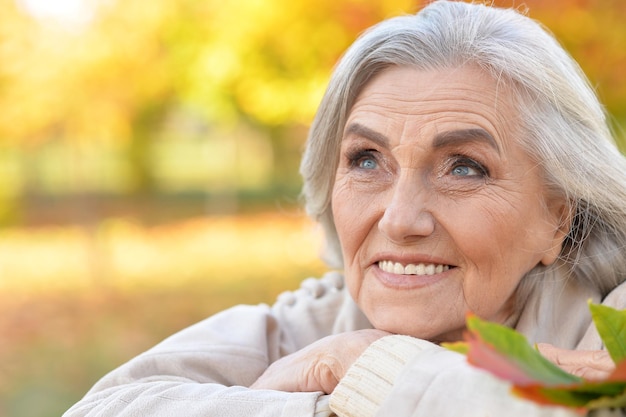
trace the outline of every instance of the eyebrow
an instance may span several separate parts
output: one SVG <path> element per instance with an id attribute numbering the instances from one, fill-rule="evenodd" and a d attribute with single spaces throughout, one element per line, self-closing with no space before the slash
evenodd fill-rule
<path id="1" fill-rule="evenodd" d="M 361 124 L 357 123 L 352 123 L 346 128 L 344 136 L 351 134 L 359 136 L 372 141 L 382 147 L 389 148 L 389 139 L 384 135 Z"/>
<path id="2" fill-rule="evenodd" d="M 463 129 L 447 131 L 439 133 L 434 137 L 433 144 L 433 148 L 439 148 L 461 144 L 469 142 L 482 142 L 487 144 L 500 153 L 500 150 L 496 141 L 492 135 L 484 129 L 475 128 L 473 129 Z M 345 136 L 352 134 L 359 136 L 372 141 L 381 146 L 388 148 L 390 143 L 389 139 L 384 135 L 361 124 L 357 123 L 351 123 L 345 131 Z"/>
<path id="3" fill-rule="evenodd" d="M 476 128 L 474 129 L 465 129 L 446 131 L 436 135 L 433 141 L 433 148 L 440 148 L 448 146 L 457 145 L 469 142 L 483 142 L 494 148 L 499 154 L 500 150 L 496 141 L 490 133 L 483 129 Z"/>

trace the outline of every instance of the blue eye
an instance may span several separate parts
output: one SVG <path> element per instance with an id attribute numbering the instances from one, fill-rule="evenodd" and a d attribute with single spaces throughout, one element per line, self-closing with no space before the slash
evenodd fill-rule
<path id="1" fill-rule="evenodd" d="M 362 150 L 358 149 L 357 151 L 347 153 L 346 157 L 351 167 L 364 170 L 374 170 L 379 167 L 377 155 L 375 150 L 368 149 Z"/>
<path id="2" fill-rule="evenodd" d="M 464 176 L 475 175 L 476 173 L 473 169 L 468 166 L 464 165 L 463 165 L 455 167 L 452 171 L 452 175 L 460 176 Z"/>
<path id="3" fill-rule="evenodd" d="M 452 165 L 451 172 L 450 170 L 451 175 L 461 177 L 489 177 L 489 172 L 484 166 L 472 159 L 460 156 L 459 155 Z"/>
<path id="4" fill-rule="evenodd" d="M 358 167 L 364 169 L 373 169 L 377 168 L 377 163 L 374 159 L 370 158 L 363 158 L 358 161 Z"/>

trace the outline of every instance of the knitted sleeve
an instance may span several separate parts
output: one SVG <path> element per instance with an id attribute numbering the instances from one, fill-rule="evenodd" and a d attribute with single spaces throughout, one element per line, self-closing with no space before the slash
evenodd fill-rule
<path id="1" fill-rule="evenodd" d="M 396 377 L 404 367 L 407 362 L 425 348 L 436 346 L 429 342 L 407 336 L 389 336 L 380 339 L 371 345 L 351 367 L 331 396 L 331 409 L 340 416 L 359 416 L 366 417 L 373 416 L 390 393 Z"/>
<path id="2" fill-rule="evenodd" d="M 470 417 L 498 416 L 517 417 L 571 417 L 577 415 L 568 409 L 556 407 L 545 407 L 513 396 L 510 392 L 510 385 L 486 372 L 470 365 L 464 356 L 445 349 L 426 341 L 406 336 L 392 335 L 380 339 L 371 345 L 350 368 L 331 395 L 330 408 L 340 417 L 371 417 L 375 416 L 412 417 L 455 417 L 459 416 Z"/>

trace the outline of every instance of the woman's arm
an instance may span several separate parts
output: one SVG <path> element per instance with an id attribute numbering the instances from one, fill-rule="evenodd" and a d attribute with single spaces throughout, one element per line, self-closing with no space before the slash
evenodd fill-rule
<path id="1" fill-rule="evenodd" d="M 196 382 L 186 382 L 160 377 L 158 381 L 138 380 L 125 384 L 118 385 L 102 391 L 91 392 L 64 414 L 64 417 L 90 416 L 114 416 L 118 417 L 153 416 L 180 416 L 193 417 L 222 416 L 226 417 L 259 416 L 303 416 L 328 417 L 333 415 L 328 406 L 327 396 L 318 393 L 288 393 L 276 391 L 254 391 L 240 386 L 228 387 L 218 384 L 200 384 Z"/>
<path id="2" fill-rule="evenodd" d="M 187 416 L 329 416 L 328 397 L 321 392 L 291 393 L 265 389 L 257 390 L 247 388 L 263 374 L 270 364 L 333 331 L 338 311 L 347 300 L 340 281 L 332 273 L 319 280 L 307 280 L 301 289 L 289 294 L 273 306 L 237 306 L 215 315 L 174 335 L 105 376 L 75 405 L 66 413 L 64 417 L 93 416 L 135 416 L 139 415 L 162 416 L 182 415 Z"/>
<path id="3" fill-rule="evenodd" d="M 328 394 L 333 391 L 348 369 L 367 347 L 380 338 L 390 334 L 389 333 L 374 329 L 365 329 L 327 336 L 298 351 L 286 356 L 271 364 L 268 368 L 250 388 L 257 389 L 271 389 L 292 392 L 308 392 L 321 391 Z"/>
<path id="4" fill-rule="evenodd" d="M 392 416 L 397 417 L 419 417 L 423 416 L 454 417 L 461 416 L 468 417 L 488 415 L 514 417 L 571 417 L 577 415 L 563 408 L 542 407 L 511 395 L 509 385 L 486 372 L 468 364 L 464 356 L 425 341 L 406 336 L 393 335 L 385 337 L 372 344 L 354 364 L 332 394 L 330 402 L 332 410 L 340 417 Z"/>
<path id="5" fill-rule="evenodd" d="M 107 375 L 94 386 L 83 399 L 66 413 L 64 417 L 91 416 L 135 416 L 139 415 L 162 416 L 182 415 L 189 416 L 222 416 L 273 415 L 313 416 L 316 412 L 321 416 L 331 415 L 322 393 L 284 393 L 273 391 L 259 391 L 246 388 L 261 375 L 274 355 L 278 354 L 280 343 L 276 324 L 268 306 L 240 306 L 222 312 L 175 335 Z"/>

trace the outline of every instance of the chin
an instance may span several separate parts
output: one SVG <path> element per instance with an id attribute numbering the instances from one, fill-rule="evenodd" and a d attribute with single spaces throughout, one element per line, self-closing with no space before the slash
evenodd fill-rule
<path id="1" fill-rule="evenodd" d="M 387 323 L 383 322 L 377 323 L 374 321 L 372 323 L 376 329 L 386 331 L 394 334 L 405 335 L 432 342 L 438 344 L 446 342 L 455 342 L 463 340 L 463 333 L 465 329 L 464 325 L 452 328 L 440 329 L 436 329 L 426 325 L 409 327 L 404 323 Z"/>

